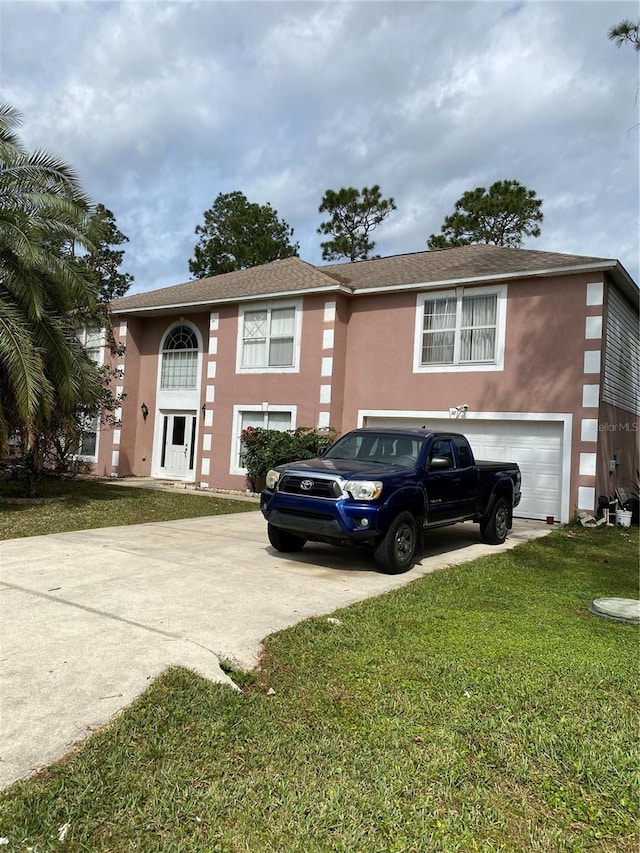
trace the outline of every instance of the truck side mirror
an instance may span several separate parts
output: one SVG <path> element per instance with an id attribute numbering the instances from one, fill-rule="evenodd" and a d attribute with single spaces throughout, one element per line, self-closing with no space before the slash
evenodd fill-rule
<path id="1" fill-rule="evenodd" d="M 435 457 L 430 460 L 429 467 L 432 470 L 438 470 L 449 469 L 453 467 L 451 460 L 447 458 L 443 457 Z"/>

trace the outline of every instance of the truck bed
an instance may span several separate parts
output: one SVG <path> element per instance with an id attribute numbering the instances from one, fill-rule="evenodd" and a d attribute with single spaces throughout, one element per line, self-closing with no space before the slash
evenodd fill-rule
<path id="1" fill-rule="evenodd" d="M 513 470 L 514 466 L 514 463 L 507 463 L 495 461 L 481 460 L 476 460 L 475 464 L 479 469 L 483 469 L 489 468 L 495 471 L 504 471 Z"/>

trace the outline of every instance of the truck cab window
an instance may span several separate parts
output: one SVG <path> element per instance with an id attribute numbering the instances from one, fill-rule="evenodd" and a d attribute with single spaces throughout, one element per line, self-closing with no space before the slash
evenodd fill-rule
<path id="1" fill-rule="evenodd" d="M 454 441 L 458 463 L 458 467 L 465 468 L 469 467 L 473 464 L 473 460 L 468 443 L 463 438 L 456 438 Z"/>
<path id="2" fill-rule="evenodd" d="M 430 462 L 434 458 L 447 458 L 453 468 L 454 466 L 454 455 L 451 440 L 437 439 L 432 445 L 429 455 Z"/>

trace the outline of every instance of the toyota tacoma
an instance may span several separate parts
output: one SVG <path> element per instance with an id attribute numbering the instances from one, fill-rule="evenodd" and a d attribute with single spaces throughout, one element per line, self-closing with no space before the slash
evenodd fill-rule
<path id="1" fill-rule="evenodd" d="M 372 546 L 376 565 L 384 573 L 397 574 L 412 568 L 424 530 L 469 520 L 478 523 L 482 540 L 490 545 L 503 543 L 512 524 L 513 511 L 520 501 L 521 474 L 517 464 L 477 461 L 466 438 L 461 434 L 413 429 L 384 429 L 362 428 L 345 434 L 318 458 L 281 465 L 269 471 L 261 498 L 261 510 L 268 523 L 268 535 L 271 545 L 280 552 L 295 552 L 311 541 L 340 545 L 361 544 Z"/>

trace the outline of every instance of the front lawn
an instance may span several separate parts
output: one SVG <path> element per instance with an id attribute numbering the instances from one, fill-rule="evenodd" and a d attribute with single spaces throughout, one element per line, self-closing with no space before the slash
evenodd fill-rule
<path id="1" fill-rule="evenodd" d="M 257 510 L 257 505 L 253 502 L 215 497 L 205 493 L 195 494 L 189 490 L 172 492 L 120 486 L 95 480 L 71 480 L 43 479 L 38 494 L 41 499 L 58 498 L 46 503 L 13 503 L 0 501 L 0 540 L 76 530 L 143 523 Z M 0 480 L 0 494 L 10 494 L 14 484 Z"/>
<path id="2" fill-rule="evenodd" d="M 432 574 L 391 593 L 339 611 L 332 616 L 309 620 L 269 638 L 261 668 L 252 674 L 234 674 L 244 692 L 212 684 L 181 668 L 167 671 L 130 707 L 68 759 L 36 779 L 17 784 L 0 799 L 0 835 L 8 840 L 6 850 L 143 851 L 166 853 L 346 851 L 443 851 L 636 851 L 638 847 L 638 628 L 597 618 L 586 610 L 591 599 L 604 596 L 637 597 L 638 530 L 564 529 L 510 551 Z"/>

